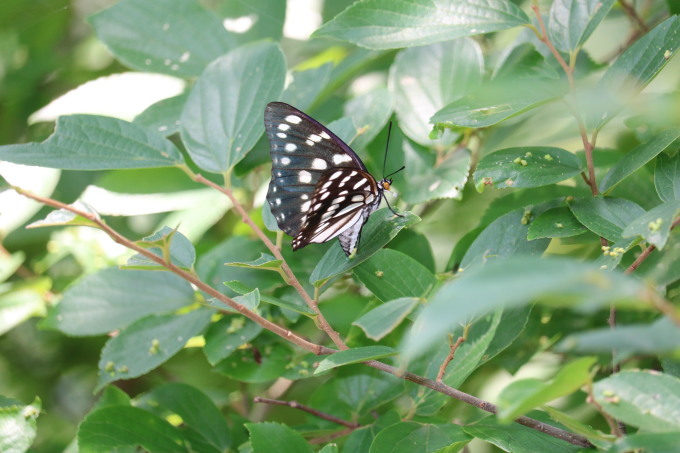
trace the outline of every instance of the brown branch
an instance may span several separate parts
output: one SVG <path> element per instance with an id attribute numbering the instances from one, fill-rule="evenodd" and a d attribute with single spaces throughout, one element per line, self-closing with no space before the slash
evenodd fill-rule
<path id="1" fill-rule="evenodd" d="M 348 348 L 337 332 L 330 325 L 321 312 L 318 306 L 318 300 L 312 299 L 302 286 L 297 278 L 288 265 L 280 250 L 253 221 L 242 205 L 238 202 L 231 189 L 223 187 L 207 179 L 200 174 L 195 174 L 186 167 L 185 172 L 195 181 L 213 188 L 224 194 L 228 197 L 243 220 L 256 234 L 259 238 L 278 260 L 282 262 L 281 267 L 286 277 L 287 283 L 291 285 L 298 293 L 308 307 L 317 313 L 315 321 L 321 330 L 327 333 L 333 342 L 339 349 L 344 350 Z"/>
<path id="2" fill-rule="evenodd" d="M 568 65 L 559 52 L 554 46 L 548 37 L 548 34 L 544 22 L 537 5 L 532 5 L 531 7 L 537 17 L 537 21 L 540 28 L 541 34 L 537 35 L 538 39 L 546 45 L 562 67 L 567 77 L 571 91 L 574 91 L 575 83 L 574 85 L 573 69 Z"/>
<path id="3" fill-rule="evenodd" d="M 650 244 L 637 258 L 624 272 L 625 274 L 629 274 L 635 271 L 649 256 L 656 248 L 654 244 Z M 680 224 L 680 217 L 676 218 L 670 228 L 671 231 L 675 228 Z"/>
<path id="4" fill-rule="evenodd" d="M 644 33 L 645 33 L 650 30 L 638 14 L 633 6 L 629 4 L 624 0 L 618 0 L 618 1 L 622 8 L 624 12 L 638 28 Z"/>
<path id="5" fill-rule="evenodd" d="M 216 298 L 249 319 L 284 339 L 300 347 L 317 355 L 325 355 L 332 354 L 338 351 L 311 342 L 276 324 L 260 316 L 244 307 L 200 280 L 193 274 L 182 269 L 134 243 L 118 233 L 95 215 L 78 209 L 55 200 L 39 196 L 17 187 L 12 187 L 16 192 L 46 205 L 59 209 L 63 209 L 88 219 L 94 223 L 116 242 L 146 257 L 193 284 L 200 290 Z M 497 409 L 495 405 L 442 383 L 411 373 L 377 361 L 363 362 L 366 365 L 428 388 L 490 413 L 496 413 Z M 588 447 L 593 446 L 585 437 L 560 429 L 522 415 L 515 422 L 557 438 L 562 439 L 577 446 Z"/>
<path id="6" fill-rule="evenodd" d="M 287 406 L 313 415 L 319 418 L 339 424 L 348 428 L 356 429 L 361 426 L 355 422 L 350 422 L 339 418 L 332 415 L 315 409 L 300 403 L 294 400 L 292 401 L 286 401 L 267 398 L 259 397 L 254 397 L 253 402 L 275 405 Z"/>
<path id="7" fill-rule="evenodd" d="M 466 340 L 468 327 L 466 325 L 465 330 L 463 335 L 459 336 L 455 342 L 450 341 L 450 348 L 449 352 L 441 365 L 437 376 L 436 381 L 441 383 L 444 375 L 449 364 L 453 360 L 456 351 L 461 344 Z"/>
<path id="8" fill-rule="evenodd" d="M 37 195 L 17 187 L 11 187 L 18 193 L 46 205 L 71 212 L 87 219 L 94 223 L 114 241 L 140 254 L 173 272 L 211 296 L 224 303 L 241 314 L 264 328 L 289 341 L 318 355 L 328 354 L 336 351 L 313 343 L 287 329 L 264 318 L 203 282 L 193 273 L 184 270 L 171 262 L 167 261 L 148 250 L 139 246 L 132 241 L 126 238 L 109 226 L 95 214 L 87 212 L 58 201 Z"/>

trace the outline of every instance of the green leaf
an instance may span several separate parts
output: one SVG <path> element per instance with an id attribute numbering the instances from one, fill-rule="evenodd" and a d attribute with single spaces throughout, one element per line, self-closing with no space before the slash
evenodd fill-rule
<path id="1" fill-rule="evenodd" d="M 252 269 L 256 269 L 269 270 L 277 272 L 282 272 L 281 268 L 282 260 L 277 259 L 273 256 L 269 254 L 265 253 L 261 253 L 260 257 L 255 260 L 244 262 L 239 262 L 235 261 L 231 262 L 225 262 L 225 265 L 235 267 L 239 267 Z"/>
<path id="2" fill-rule="evenodd" d="M 463 188 L 468 177 L 471 164 L 471 155 L 468 149 L 459 149 L 450 153 L 442 160 L 438 162 L 434 153 L 408 141 L 403 141 L 403 148 L 406 168 L 405 173 L 405 178 L 408 182 L 402 190 L 402 198 L 409 203 L 416 204 L 423 203 L 437 199 L 446 198 L 461 199 Z"/>
<path id="3" fill-rule="evenodd" d="M 516 148 L 509 148 L 494 152 L 483 157 L 478 164 L 474 176 L 476 187 L 483 187 L 489 185 L 498 188 L 505 188 L 509 187 L 522 188 L 543 186 L 563 181 L 579 174 L 584 169 L 576 155 L 560 148 L 550 147 L 518 147 Z"/>
<path id="4" fill-rule="evenodd" d="M 286 371 L 289 365 L 292 361 L 293 354 L 289 346 L 281 343 L 269 344 L 263 347 L 259 346 L 256 341 L 253 347 L 245 349 L 239 349 L 217 365 L 214 370 L 223 374 L 235 380 L 247 383 L 259 383 L 273 381 L 281 377 Z"/>
<path id="5" fill-rule="evenodd" d="M 636 147 L 630 151 L 606 173 L 599 183 L 601 193 L 607 193 L 624 179 L 640 168 L 659 154 L 672 144 L 680 135 L 680 127 L 676 127 L 662 132 L 656 135 L 649 141 Z"/>
<path id="6" fill-rule="evenodd" d="M 548 26 L 548 32 L 551 40 L 557 49 L 567 53 L 571 52 L 580 48 L 608 13 L 616 0 L 557 0 L 551 5 Z"/>
<path id="7" fill-rule="evenodd" d="M 179 123 L 180 117 L 188 96 L 188 92 L 185 92 L 180 95 L 164 99 L 152 105 L 135 117 L 133 123 L 138 124 L 152 130 L 156 131 L 160 134 L 167 137 L 179 132 Z"/>
<path id="8" fill-rule="evenodd" d="M 284 424 L 269 422 L 263 423 L 247 423 L 244 425 L 248 430 L 250 434 L 250 441 L 253 453 L 286 453 L 297 452 L 304 453 L 313 451 L 311 447 L 300 434 Z"/>
<path id="9" fill-rule="evenodd" d="M 591 357 L 583 357 L 567 364 L 561 369 L 554 378 L 546 382 L 540 379 L 524 379 L 513 382 L 502 390 L 498 398 L 498 407 L 497 418 L 502 423 L 508 423 L 535 408 L 548 403 L 558 398 L 575 392 L 583 385 L 591 380 L 590 368 L 595 364 L 596 359 Z"/>
<path id="10" fill-rule="evenodd" d="M 168 383 L 151 391 L 144 396 L 144 400 L 153 404 L 155 410 L 162 409 L 180 416 L 183 425 L 191 428 L 200 434 L 211 445 L 220 451 L 228 449 L 231 443 L 231 438 L 225 418 L 217 407 L 207 395 L 196 388 L 182 383 Z"/>
<path id="11" fill-rule="evenodd" d="M 503 30 L 528 24 L 529 20 L 525 13 L 512 3 L 502 0 L 462 0 L 454 2 L 442 0 L 407 0 L 396 3 L 383 0 L 364 0 L 353 5 L 324 25 L 314 33 L 312 37 L 330 37 L 351 42 L 360 46 L 372 49 L 386 49 L 415 46 L 450 40 L 455 38 Z"/>
<path id="12" fill-rule="evenodd" d="M 156 0 L 152 2 L 136 0 L 124 0 L 109 8 L 88 18 L 98 37 L 118 59 L 128 66 L 141 71 L 163 73 L 175 76 L 197 76 L 213 60 L 226 52 L 236 44 L 235 39 L 226 31 L 218 17 L 208 12 L 195 0 L 185 0 L 178 4 L 173 0 Z"/>
<path id="13" fill-rule="evenodd" d="M 108 340 L 102 351 L 99 363 L 99 379 L 97 390 L 111 382 L 122 379 L 129 379 L 140 376 L 157 367 L 166 361 L 184 347 L 185 343 L 193 336 L 200 334 L 209 324 L 213 311 L 206 309 L 198 309 L 183 315 L 152 315 L 139 320 L 124 330 L 118 335 Z"/>
<path id="14" fill-rule="evenodd" d="M 578 198 L 570 201 L 568 205 L 572 212 L 581 224 L 594 233 L 614 243 L 623 242 L 622 234 L 625 227 L 645 213 L 644 209 L 633 202 L 625 199 L 606 197 L 590 197 L 588 198 Z"/>
<path id="15" fill-rule="evenodd" d="M 575 453 L 582 450 L 580 447 L 570 444 L 563 440 L 548 435 L 527 427 L 515 423 L 507 425 L 498 423 L 491 417 L 485 417 L 482 421 L 475 424 L 461 426 L 465 432 L 474 437 L 494 445 L 503 451 L 515 453 L 533 453 L 540 452 L 563 453 Z"/>
<path id="16" fill-rule="evenodd" d="M 114 385 L 110 385 L 105 387 L 99 399 L 91 410 L 91 412 L 105 407 L 116 406 L 131 406 L 131 398 L 122 390 Z"/>
<path id="17" fill-rule="evenodd" d="M 395 108 L 399 121 L 399 127 L 409 138 L 422 145 L 444 144 L 449 146 L 457 136 L 452 134 L 434 142 L 430 136 L 433 124 L 428 121 L 433 114 L 445 106 L 477 88 L 483 79 L 484 63 L 481 48 L 474 40 L 466 38 L 403 50 L 396 57 L 390 69 L 389 84 L 395 99 Z"/>
<path id="18" fill-rule="evenodd" d="M 645 292 L 644 285 L 639 281 L 614 271 L 607 272 L 600 269 L 597 265 L 560 258 L 541 258 L 526 256 L 491 261 L 461 274 L 454 280 L 442 285 L 421 312 L 411 331 L 403 342 L 402 351 L 407 358 L 423 353 L 431 346 L 444 338 L 447 333 L 481 314 L 500 307 L 521 306 L 535 300 L 566 307 L 579 307 L 585 310 L 594 310 L 609 304 L 627 302 L 642 305 L 641 301 L 633 302 Z"/>
<path id="19" fill-rule="evenodd" d="M 417 298 L 407 297 L 402 297 L 382 304 L 363 315 L 358 319 L 351 323 L 361 328 L 365 333 L 367 337 L 375 341 L 379 341 L 396 328 L 420 302 Z"/>
<path id="20" fill-rule="evenodd" d="M 569 335 L 556 346 L 556 350 L 560 352 L 575 352 L 579 354 L 590 353 L 606 353 L 616 349 L 617 358 L 624 358 L 634 354 L 648 354 L 652 355 L 673 354 L 680 351 L 680 329 L 669 318 L 663 317 L 650 324 L 618 325 L 614 328 L 600 328 Z"/>
<path id="21" fill-rule="evenodd" d="M 0 336 L 33 316 L 44 316 L 46 310 L 43 296 L 39 291 L 29 288 L 19 288 L 14 290 L 4 291 L 0 294 Z"/>
<path id="22" fill-rule="evenodd" d="M 167 261 L 183 269 L 188 270 L 192 269 L 196 256 L 194 247 L 190 240 L 175 229 L 165 226 L 152 235 L 145 238 L 141 241 L 135 243 Z M 131 269 L 154 270 L 167 270 L 166 268 L 142 255 L 136 254 L 129 259 L 125 267 Z"/>
<path id="23" fill-rule="evenodd" d="M 566 88 L 562 82 L 536 76 L 518 79 L 512 78 L 504 78 L 490 81 L 484 84 L 476 91 L 444 107 L 433 115 L 429 121 L 443 127 L 460 127 L 479 128 L 491 126 L 519 114 L 560 98 L 566 93 Z"/>
<path id="24" fill-rule="evenodd" d="M 550 416 L 554 420 L 573 432 L 584 436 L 592 440 L 612 441 L 615 436 L 602 433 L 601 431 L 594 429 L 590 426 L 583 423 L 570 415 L 549 406 L 543 406 L 543 408 Z"/>
<path id="25" fill-rule="evenodd" d="M 92 412 L 86 416 L 79 426 L 77 435 L 78 443 L 78 452 L 83 453 L 96 453 L 106 451 L 114 451 L 121 447 L 130 447 L 139 446 L 152 453 L 186 453 L 188 449 L 179 430 L 164 419 L 140 408 L 128 406 L 109 406 Z"/>
<path id="26" fill-rule="evenodd" d="M 680 406 L 680 379 L 654 371 L 622 371 L 595 383 L 593 387 L 593 395 L 596 401 L 601 405 L 603 410 L 618 420 L 650 432 L 671 432 L 680 430 L 680 418 L 677 413 Z"/>
<path id="27" fill-rule="evenodd" d="M 233 30 L 233 35 L 239 44 L 266 39 L 277 41 L 281 40 L 285 20 L 286 8 L 286 2 L 279 2 L 273 3 L 268 0 L 253 0 L 248 2 L 232 1 L 209 5 L 215 8 L 223 20 L 222 24 L 229 31 Z M 245 23 L 249 27 L 244 27 Z"/>
<path id="28" fill-rule="evenodd" d="M 463 431 L 462 427 L 454 424 L 429 424 L 406 421 L 397 423 L 384 429 L 377 434 L 368 453 L 408 453 L 416 451 L 426 453 L 433 453 L 443 450 L 452 453 L 459 451 L 473 439 Z"/>
<path id="29" fill-rule="evenodd" d="M 298 313 L 313 317 L 318 316 L 317 313 L 305 305 L 292 302 L 260 293 L 259 298 L 260 301 L 283 308 L 291 310 Z M 236 292 L 242 295 L 245 295 L 253 292 L 253 289 L 246 286 L 237 281 L 232 281 L 228 282 L 225 282 L 225 285 Z"/>
<path id="30" fill-rule="evenodd" d="M 351 269 L 360 264 L 374 254 L 390 241 L 403 228 L 419 222 L 420 218 L 414 214 L 407 212 L 402 213 L 403 217 L 396 217 L 388 208 L 383 208 L 372 214 L 362 230 L 361 241 L 356 255 L 351 259 L 346 256 L 337 242 L 330 247 L 314 269 L 310 277 L 310 281 L 316 287 L 321 287 L 330 279 Z"/>
<path id="31" fill-rule="evenodd" d="M 593 130 L 598 130 L 612 118 L 640 91 L 651 82 L 670 60 L 680 47 L 680 17 L 672 16 L 659 24 L 625 50 L 609 68 L 593 90 L 582 93 L 580 98 L 588 129 Z"/>
<path id="32" fill-rule="evenodd" d="M 588 231 L 576 218 L 568 207 L 559 207 L 548 210 L 537 216 L 535 220 L 529 225 L 527 239 L 531 240 L 539 238 L 557 238 L 570 237 L 578 235 Z"/>
<path id="33" fill-rule="evenodd" d="M 28 228 L 33 228 L 57 226 L 88 226 L 96 228 L 100 228 L 97 224 L 88 218 L 78 215 L 65 209 L 60 209 L 58 210 L 52 211 L 43 219 L 33 222 L 25 227 Z M 97 219 L 101 217 L 89 206 L 79 201 L 75 201 L 71 206 L 82 211 L 95 215 Z"/>
<path id="34" fill-rule="evenodd" d="M 630 435 L 617 439 L 614 445 L 614 449 L 610 450 L 613 453 L 627 453 L 633 451 L 641 451 L 653 453 L 673 453 L 677 451 L 677 447 L 680 442 L 680 432 L 670 432 L 668 433 L 639 433 Z"/>
<path id="35" fill-rule="evenodd" d="M 322 90 L 326 87 L 329 82 L 333 68 L 333 63 L 327 63 L 320 66 L 306 70 L 292 71 L 292 81 L 285 89 L 281 97 L 281 101 L 294 106 L 302 111 L 308 110 L 313 104 Z"/>
<path id="36" fill-rule="evenodd" d="M 540 256 L 546 249 L 551 241 L 547 239 L 527 240 L 528 229 L 530 224 L 531 210 L 527 209 L 526 211 L 515 210 L 496 219 L 481 232 L 474 240 L 461 260 L 460 267 L 465 271 L 472 267 L 485 262 L 519 255 L 534 256 Z"/>
<path id="37" fill-rule="evenodd" d="M 41 410 L 41 401 L 37 396 L 30 405 L 25 405 L 19 402 L 9 398 L 0 397 L 0 450 L 4 453 L 23 453 L 29 450 L 37 434 L 37 419 Z"/>
<path id="38" fill-rule="evenodd" d="M 345 116 L 350 117 L 359 133 L 352 141 L 351 145 L 354 150 L 365 148 L 377 135 L 387 123 L 392 113 L 392 97 L 389 91 L 385 88 L 379 88 L 355 98 L 346 103 L 344 107 L 344 112 Z"/>
<path id="39" fill-rule="evenodd" d="M 318 453 L 337 453 L 339 452 L 338 447 L 338 445 L 334 443 L 330 443 L 332 444 L 328 444 L 321 449 L 320 449 Z"/>
<path id="40" fill-rule="evenodd" d="M 256 143 L 264 131 L 262 117 L 266 103 L 281 96 L 286 72 L 286 65 L 282 51 L 277 44 L 269 42 L 260 42 L 242 46 L 215 60 L 202 74 L 192 89 L 181 117 L 181 136 L 193 161 L 203 170 L 216 173 L 227 172 L 237 164 Z"/>
<path id="41" fill-rule="evenodd" d="M 346 350 L 340 351 L 329 356 L 321 361 L 314 372 L 315 375 L 334 368 L 351 364 L 360 363 L 371 360 L 375 360 L 395 355 L 397 352 L 392 348 L 384 346 L 368 346 L 366 347 L 353 348 Z"/>
<path id="42" fill-rule="evenodd" d="M 262 327 L 255 323 L 241 316 L 230 316 L 222 319 L 212 324 L 208 329 L 205 335 L 205 345 L 203 350 L 209 362 L 214 365 L 228 357 L 240 347 L 258 336 L 262 331 Z"/>
<path id="43" fill-rule="evenodd" d="M 656 190 L 660 198 L 665 202 L 680 199 L 680 153 L 676 153 L 673 157 L 662 153 L 657 157 L 654 178 Z"/>
<path id="44" fill-rule="evenodd" d="M 431 272 L 435 273 L 435 263 L 432 248 L 427 237 L 423 234 L 410 229 L 404 229 L 391 241 L 388 247 L 406 254 L 420 263 L 424 266 Z"/>
<path id="45" fill-rule="evenodd" d="M 79 336 L 104 334 L 127 326 L 137 320 L 150 314 L 166 313 L 188 305 L 193 302 L 194 296 L 193 291 L 188 283 L 174 274 L 168 273 L 137 271 L 127 271 L 114 268 L 108 268 L 85 277 L 72 286 L 64 293 L 61 301 L 49 313 L 42 326 L 57 329 L 69 335 Z"/>
<path id="46" fill-rule="evenodd" d="M 664 203 L 652 209 L 639 217 L 629 224 L 622 232 L 622 237 L 635 237 L 639 236 L 659 249 L 663 249 L 670 234 L 672 224 L 680 210 L 680 200 L 676 200 L 670 202 Z"/>
<path id="47" fill-rule="evenodd" d="M 165 167 L 184 164 L 182 155 L 172 143 L 160 135 L 136 124 L 109 117 L 89 115 L 72 115 L 58 117 L 55 131 L 48 139 L 41 143 L 31 143 L 0 146 L 0 160 L 21 164 L 72 170 L 96 170 Z"/>
<path id="48" fill-rule="evenodd" d="M 384 301 L 405 297 L 423 297 L 436 285 L 436 277 L 422 265 L 412 258 L 398 251 L 389 249 L 382 249 L 360 265 L 354 268 L 354 273 L 357 277 L 375 296 Z"/>

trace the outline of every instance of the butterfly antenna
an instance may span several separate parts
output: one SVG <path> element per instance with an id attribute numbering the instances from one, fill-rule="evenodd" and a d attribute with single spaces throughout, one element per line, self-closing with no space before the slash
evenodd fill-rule
<path id="1" fill-rule="evenodd" d="M 388 129 L 388 133 L 386 145 L 386 149 L 384 154 L 383 171 L 383 176 L 385 173 L 386 163 L 387 157 L 387 153 L 389 146 L 389 142 L 391 133 L 392 125 L 392 121 L 390 121 L 389 124 Z M 382 177 L 385 178 L 385 176 Z"/>
<path id="2" fill-rule="evenodd" d="M 385 201 L 388 207 L 393 214 L 399 217 L 404 217 L 404 215 L 400 214 L 393 209 L 389 203 L 388 199 L 387 198 L 383 192 L 383 198 Z"/>

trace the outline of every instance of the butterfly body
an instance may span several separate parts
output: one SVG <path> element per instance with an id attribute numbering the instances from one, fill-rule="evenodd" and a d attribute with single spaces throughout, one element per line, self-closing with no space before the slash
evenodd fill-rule
<path id="1" fill-rule="evenodd" d="M 368 171 L 356 153 L 338 137 L 311 117 L 285 103 L 273 102 L 267 105 L 264 116 L 265 127 L 271 145 L 272 175 L 267 197 L 272 212 L 280 228 L 293 238 L 292 249 L 297 250 L 311 243 L 324 243 L 338 236 L 343 251 L 349 256 L 356 251 L 363 225 L 380 204 L 384 190 L 389 190 L 392 181 L 388 179 L 377 181 Z"/>

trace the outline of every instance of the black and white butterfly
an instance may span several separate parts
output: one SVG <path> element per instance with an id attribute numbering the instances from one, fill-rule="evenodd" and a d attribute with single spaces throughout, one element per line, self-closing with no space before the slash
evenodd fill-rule
<path id="1" fill-rule="evenodd" d="M 293 237 L 292 248 L 297 250 L 311 243 L 322 243 L 338 237 L 345 255 L 350 256 L 356 251 L 363 225 L 380 204 L 384 190 L 389 190 L 393 180 L 384 178 L 378 182 L 367 170 L 362 161 L 350 147 L 328 129 L 306 114 L 287 104 L 273 101 L 267 105 L 264 115 L 264 121 L 271 148 L 272 176 L 267 195 L 267 201 L 281 230 Z"/>

